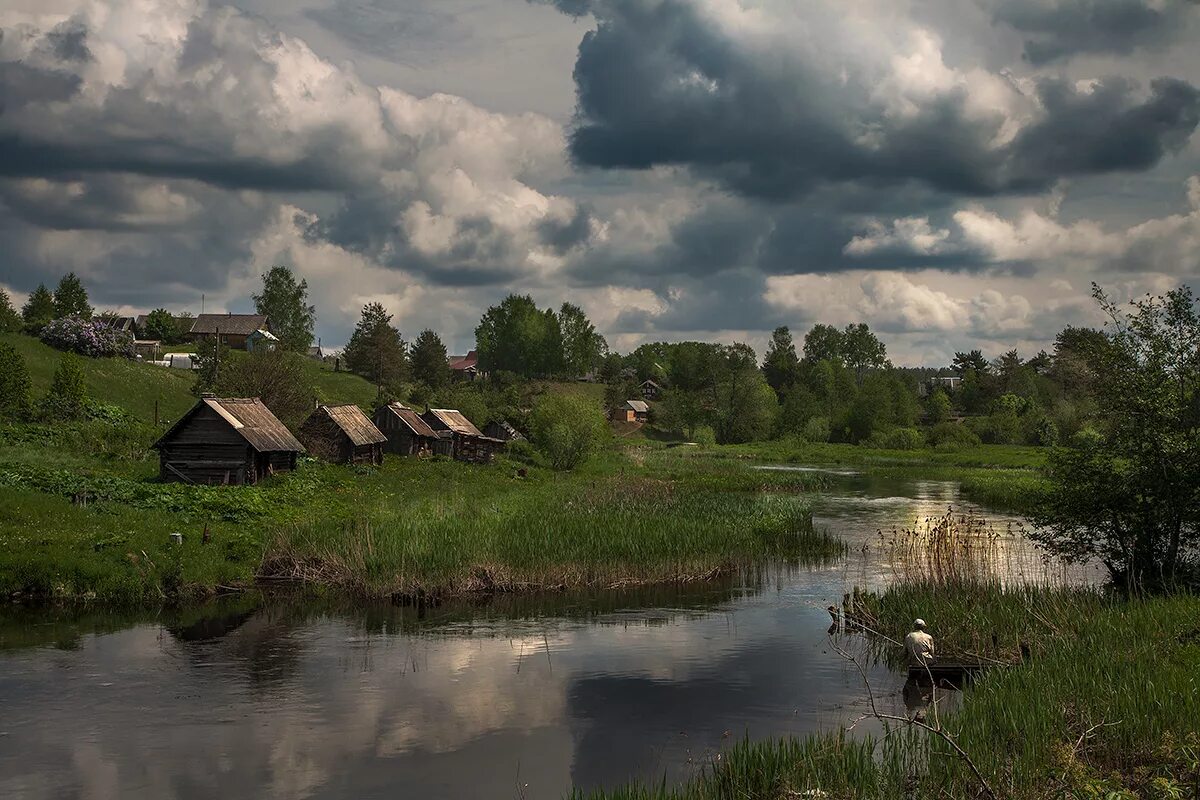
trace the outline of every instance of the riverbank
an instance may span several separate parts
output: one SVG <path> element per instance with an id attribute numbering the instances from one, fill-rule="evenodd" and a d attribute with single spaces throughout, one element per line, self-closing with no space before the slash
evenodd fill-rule
<path id="1" fill-rule="evenodd" d="M 71 468 L 47 465 L 27 450 L 21 461 L 11 458 L 0 464 L 0 501 L 8 513 L 0 528 L 0 594 L 25 598 L 129 603 L 180 600 L 267 583 L 377 597 L 595 587 L 700 580 L 765 559 L 825 559 L 845 552 L 842 542 L 813 529 L 805 492 L 812 480 L 805 475 L 757 474 L 739 465 L 708 460 L 679 462 L 667 470 L 612 451 L 569 474 L 502 459 L 486 468 L 445 460 L 390 459 L 381 468 L 349 468 L 305 460 L 297 471 L 254 487 L 199 487 L 154 482 L 151 462 L 121 462 L 113 466 L 78 463 Z M 171 545 L 171 533 L 182 533 L 182 545 Z"/>
<path id="2" fill-rule="evenodd" d="M 870 601 L 885 632 L 897 639 L 917 612 L 926 615 L 944 653 L 975 653 L 1014 664 L 989 670 L 964 693 L 961 709 L 926 720 L 946 733 L 967 755 L 960 758 L 940 736 L 899 722 L 886 723 L 895 732 L 884 740 L 835 732 L 803 738 L 740 743 L 721 755 L 695 782 L 679 788 L 638 786 L 574 796 L 580 800 L 770 800 L 785 797 L 831 797 L 880 798 L 992 796 L 1020 800 L 1051 797 L 1193 798 L 1200 783 L 1200 692 L 1194 679 L 1200 670 L 1200 600 L 1191 596 L 1121 601 L 1089 590 L 1006 588 L 994 583 L 957 588 L 914 584 L 893 589 Z M 1023 644 L 1028 652 L 1025 662 L 1014 662 Z"/>

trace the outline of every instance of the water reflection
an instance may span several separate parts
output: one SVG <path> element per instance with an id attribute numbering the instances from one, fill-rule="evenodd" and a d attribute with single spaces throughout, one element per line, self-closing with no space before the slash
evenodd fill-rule
<path id="1" fill-rule="evenodd" d="M 827 729 L 864 713 L 865 695 L 858 671 L 828 646 L 829 604 L 837 604 L 849 583 L 885 582 L 890 569 L 869 546 L 843 564 L 808 569 L 780 564 L 702 585 L 613 592 L 497 597 L 430 607 L 354 606 L 244 597 L 181 612 L 72 615 L 54 611 L 0 610 L 0 797 L 172 798 L 283 797 L 558 798 L 572 786 L 614 785 L 635 778 L 681 780 L 731 740 Z M 870 545 L 879 530 L 958 501 L 949 483 L 879 483 L 862 476 L 839 476 L 850 483 L 822 497 L 816 521 L 859 545 Z M 905 713 L 904 675 L 876 665 L 867 670 L 878 699 L 890 713 Z"/>

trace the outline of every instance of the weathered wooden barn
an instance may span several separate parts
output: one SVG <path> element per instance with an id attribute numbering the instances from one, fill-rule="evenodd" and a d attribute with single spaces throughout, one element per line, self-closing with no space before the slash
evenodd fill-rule
<path id="1" fill-rule="evenodd" d="M 275 473 L 294 470 L 298 454 L 304 452 L 303 446 L 258 398 L 219 398 L 205 395 L 169 429 L 153 446 L 160 451 L 160 477 L 164 480 L 200 484 L 254 484 Z"/>
<path id="2" fill-rule="evenodd" d="M 355 404 L 319 405 L 299 429 L 298 437 L 309 453 L 319 458 L 336 463 L 367 464 L 380 465 L 383 461 L 384 446 L 389 439 Z"/>
<path id="3" fill-rule="evenodd" d="M 649 421 L 649 406 L 645 401 L 637 400 L 628 400 L 613 411 L 612 419 L 615 421 L 644 423 Z"/>
<path id="4" fill-rule="evenodd" d="M 664 391 L 661 385 L 652 380 L 648 379 L 641 383 L 639 389 L 644 400 L 651 401 L 657 401 L 661 399 Z"/>
<path id="5" fill-rule="evenodd" d="M 522 441 L 526 439 L 518 430 L 505 420 L 491 421 L 484 427 L 483 432 L 486 436 L 506 442 L 518 441 Z"/>
<path id="6" fill-rule="evenodd" d="M 505 441 L 484 435 L 461 412 L 451 409 L 428 409 L 422 417 L 432 430 L 443 439 L 448 439 L 452 444 L 452 455 L 457 460 L 475 463 L 489 463 L 496 453 L 505 450 Z"/>
<path id="7" fill-rule="evenodd" d="M 431 428 L 418 412 L 398 402 L 393 402 L 379 407 L 374 414 L 374 425 L 387 437 L 385 447 L 388 452 L 406 456 L 416 456 L 431 455 L 438 453 L 452 456 L 453 448 L 452 440 L 448 438 L 444 440 Z"/>

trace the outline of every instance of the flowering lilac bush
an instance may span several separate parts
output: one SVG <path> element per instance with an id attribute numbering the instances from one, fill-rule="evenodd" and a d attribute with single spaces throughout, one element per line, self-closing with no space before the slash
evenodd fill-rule
<path id="1" fill-rule="evenodd" d="M 74 315 L 50 321 L 42 330 L 40 336 L 42 341 L 60 350 L 76 353 L 93 358 L 122 356 L 129 358 L 134 358 L 134 338 L 129 332 L 117 330 L 100 320 L 88 320 Z"/>

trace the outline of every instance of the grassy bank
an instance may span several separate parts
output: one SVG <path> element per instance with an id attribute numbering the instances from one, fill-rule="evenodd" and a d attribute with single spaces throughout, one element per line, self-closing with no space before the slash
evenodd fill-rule
<path id="1" fill-rule="evenodd" d="M 1083 591 L 1007 589 L 992 584 L 960 588 L 960 596 L 947 595 L 945 587 L 912 585 L 879 597 L 880 621 L 890 633 L 900 634 L 916 609 L 940 609 L 931 627 L 948 651 L 984 650 L 1005 658 L 1014 656 L 1013 643 L 1025 642 L 1031 652 L 1024 664 L 989 671 L 968 690 L 959 711 L 941 716 L 942 727 L 969 756 L 997 798 L 1194 798 L 1200 785 L 1200 627 L 1200 600 L 1191 596 L 1122 602 Z M 808 738 L 740 744 L 725 753 L 697 781 L 680 788 L 633 787 L 583 796 L 595 800 L 776 800 L 789 797 L 886 798 L 986 796 L 972 769 L 939 738 L 901 723 L 889 723 L 895 732 L 885 740 L 853 739 L 837 732 Z"/>

